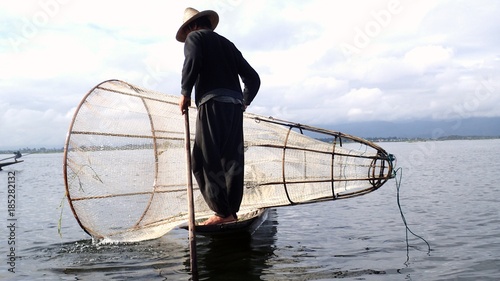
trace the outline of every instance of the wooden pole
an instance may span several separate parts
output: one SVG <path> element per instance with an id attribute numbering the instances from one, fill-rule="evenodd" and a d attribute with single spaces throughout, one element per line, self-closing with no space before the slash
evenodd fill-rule
<path id="1" fill-rule="evenodd" d="M 194 206 L 193 187 L 192 181 L 191 160 L 190 135 L 189 118 L 188 109 L 184 112 L 185 120 L 185 147 L 186 151 L 187 173 L 187 184 L 188 206 L 188 212 L 189 220 L 188 229 L 189 235 L 190 257 L 190 262 L 192 278 L 193 281 L 198 281 L 198 273 L 197 264 L 196 249 L 195 224 Z"/>

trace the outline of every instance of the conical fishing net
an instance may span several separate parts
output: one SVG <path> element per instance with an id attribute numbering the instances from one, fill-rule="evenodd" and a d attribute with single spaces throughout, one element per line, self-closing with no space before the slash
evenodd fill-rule
<path id="1" fill-rule="evenodd" d="M 184 118 L 180 113 L 177 96 L 168 95 L 140 88 L 118 80 L 110 80 L 99 84 L 86 95 L 77 109 L 66 140 L 64 160 L 64 174 L 67 196 L 74 215 L 81 227 L 96 239 L 127 242 L 158 238 L 189 219 L 186 186 L 186 153 L 184 139 Z M 392 157 L 377 145 L 356 137 L 341 133 L 245 113 L 244 120 L 245 154 L 245 191 L 239 214 L 251 212 L 261 208 L 308 203 L 346 198 L 364 194 L 377 189 L 393 176 Z M 214 214 L 208 208 L 194 180 L 195 217 L 199 219 Z M 195 128 L 196 108 L 190 108 L 190 128 Z M 192 129 L 190 140 L 194 140 L 194 133 Z"/>

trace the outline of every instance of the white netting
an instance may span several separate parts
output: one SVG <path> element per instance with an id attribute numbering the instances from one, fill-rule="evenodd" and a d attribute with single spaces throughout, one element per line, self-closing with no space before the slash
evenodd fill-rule
<path id="1" fill-rule="evenodd" d="M 74 214 L 83 229 L 95 238 L 116 241 L 135 241 L 157 238 L 188 219 L 188 210 L 186 186 L 186 156 L 184 140 L 184 119 L 178 107 L 178 97 L 142 89 L 118 80 L 111 80 L 99 84 L 84 98 L 76 112 L 66 142 L 64 172 L 68 198 Z M 363 194 L 377 189 L 392 176 L 391 156 L 378 146 L 353 136 L 245 113 L 244 122 L 245 146 L 245 190 L 240 213 L 246 213 L 261 208 L 345 198 Z M 201 195 L 195 181 L 193 181 L 196 219 L 212 215 Z M 196 108 L 190 108 L 190 128 L 195 128 Z M 191 140 L 195 139 L 192 131 Z"/>

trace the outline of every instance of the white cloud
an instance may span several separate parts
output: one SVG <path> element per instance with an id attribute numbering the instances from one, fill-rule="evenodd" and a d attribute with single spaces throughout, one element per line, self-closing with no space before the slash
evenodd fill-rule
<path id="1" fill-rule="evenodd" d="M 44 111 L 40 111 L 28 109 L 13 109 L 7 108 L 7 110 L 3 111 L 0 120 L 2 123 L 2 129 L 0 133 L 2 140 L 2 147 L 9 149 L 15 149 L 27 147 L 49 146 L 46 148 L 61 147 L 71 119 L 52 109 L 48 109 Z M 4 104 L 1 108 L 6 108 Z"/>
<path id="2" fill-rule="evenodd" d="M 441 46 L 432 46 L 422 46 L 416 47 L 406 53 L 404 57 L 403 62 L 409 65 L 420 73 L 424 72 L 430 68 L 445 66 L 449 63 L 453 55 L 453 51 L 449 48 L 445 48 Z"/>
<path id="3" fill-rule="evenodd" d="M 248 111 L 307 124 L 337 124 L 348 121 L 391 120 L 432 118 L 445 119 L 460 116 L 500 116 L 500 69 L 497 34 L 500 30 L 497 20 L 500 4 L 493 1 L 419 1 L 397 0 L 357 1 L 307 1 L 235 1 L 223 0 L 201 1 L 82 1 L 62 0 L 0 1 L 0 60 L 2 64 L 0 71 L 0 123 L 0 147 L 29 144 L 54 145 L 63 142 L 72 110 L 92 87 L 104 80 L 118 78 L 151 89 L 171 94 L 178 94 L 183 57 L 183 45 L 173 38 L 181 22 L 185 7 L 191 6 L 200 10 L 213 9 L 220 14 L 220 23 L 216 31 L 235 42 L 249 62 L 258 70 L 262 80 L 261 91 Z M 354 53 L 346 53 L 346 46 L 354 47 Z"/>

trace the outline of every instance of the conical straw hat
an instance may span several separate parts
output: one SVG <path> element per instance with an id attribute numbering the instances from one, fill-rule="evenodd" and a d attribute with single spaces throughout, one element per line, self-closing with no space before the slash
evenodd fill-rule
<path id="1" fill-rule="evenodd" d="M 188 7 L 187 9 L 186 7 L 184 14 L 183 23 L 179 29 L 176 35 L 176 39 L 180 42 L 184 42 L 187 36 L 187 32 L 186 27 L 187 26 L 192 22 L 197 19 L 206 15 L 211 23 L 211 27 L 213 31 L 214 30 L 218 24 L 219 18 L 218 14 L 215 11 L 209 10 L 204 11 L 200 12 L 194 8 Z"/>

